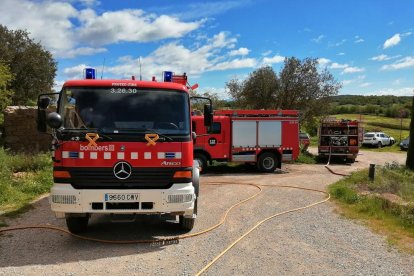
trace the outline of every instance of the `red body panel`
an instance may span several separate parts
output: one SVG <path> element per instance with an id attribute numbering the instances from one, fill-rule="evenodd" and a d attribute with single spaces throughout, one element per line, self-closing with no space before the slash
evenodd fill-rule
<path id="1" fill-rule="evenodd" d="M 64 83 L 63 87 L 134 87 L 154 89 L 161 89 L 182 90 L 188 93 L 188 89 L 185 85 L 172 82 L 164 82 L 148 81 L 126 80 L 92 80 L 86 79 L 88 80 L 69 80 Z"/>
<path id="2" fill-rule="evenodd" d="M 92 148 L 88 147 L 88 142 L 80 142 L 74 141 L 72 142 L 64 142 L 55 153 L 55 160 L 60 162 L 55 162 L 54 166 L 65 167 L 112 167 L 119 161 L 126 161 L 134 167 L 191 167 L 193 163 L 193 147 L 192 142 L 162 142 L 158 143 L 154 146 L 148 146 L 143 142 L 97 142 L 98 147 Z M 174 153 L 175 158 L 166 158 L 164 153 Z"/>

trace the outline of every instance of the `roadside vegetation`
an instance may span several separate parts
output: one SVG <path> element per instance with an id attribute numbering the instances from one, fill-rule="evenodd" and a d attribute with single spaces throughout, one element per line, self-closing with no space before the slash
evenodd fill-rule
<path id="1" fill-rule="evenodd" d="M 22 154 L 12 154 L 0 147 L 0 161 L 1 165 L 0 170 L 0 215 L 0 226 L 4 225 L 4 221 L 2 220 L 2 216 L 12 216 L 28 208 L 30 202 L 45 193 L 47 193 L 52 185 L 52 162 L 49 154 L 26 155 Z"/>
<path id="2" fill-rule="evenodd" d="M 330 186 L 329 189 L 333 199 L 337 202 L 340 208 L 340 212 L 346 217 L 359 220 L 363 222 L 376 232 L 387 236 L 389 243 L 394 244 L 399 248 L 414 254 L 414 172 L 409 170 L 402 165 L 392 163 L 376 169 L 375 181 L 370 181 L 368 177 L 368 170 L 359 171 L 354 173 L 349 177 L 343 179 Z"/>

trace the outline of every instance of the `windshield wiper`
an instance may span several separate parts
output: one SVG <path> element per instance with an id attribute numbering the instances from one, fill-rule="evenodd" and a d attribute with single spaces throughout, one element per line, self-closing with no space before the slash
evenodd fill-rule
<path id="1" fill-rule="evenodd" d="M 102 133 L 103 132 L 99 129 L 93 128 L 94 129 L 84 128 L 63 128 L 65 129 L 61 129 L 60 132 L 66 132 L 64 131 L 71 132 L 83 132 L 92 133 L 96 133 L 98 134 L 100 138 L 104 138 L 110 140 L 112 140 L 112 137 L 109 136 Z"/>
<path id="2" fill-rule="evenodd" d="M 163 140 L 173 141 L 174 139 L 164 134 L 159 133 L 157 130 L 153 129 L 149 129 L 133 128 L 120 128 L 117 130 L 126 131 L 136 131 L 141 134 L 149 134 L 153 133 L 158 135 L 160 137 L 165 139 Z"/>

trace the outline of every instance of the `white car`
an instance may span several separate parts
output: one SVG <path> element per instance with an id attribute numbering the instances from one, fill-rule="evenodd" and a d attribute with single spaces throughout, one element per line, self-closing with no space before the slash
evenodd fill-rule
<path id="1" fill-rule="evenodd" d="M 394 144 L 395 143 L 395 139 L 394 138 L 389 136 L 382 132 L 369 132 L 364 134 L 363 142 L 362 145 L 367 146 L 374 146 L 380 148 L 383 146 L 390 146 Z"/>

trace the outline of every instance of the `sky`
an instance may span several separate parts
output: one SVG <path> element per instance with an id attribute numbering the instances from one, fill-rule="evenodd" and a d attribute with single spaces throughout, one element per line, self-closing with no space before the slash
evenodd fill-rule
<path id="1" fill-rule="evenodd" d="M 31 0 L 0 0 L 0 23 L 11 29 L 26 29 L 34 40 L 39 42 L 52 53 L 59 64 L 54 89 L 59 90 L 65 80 L 83 78 L 83 68 L 96 67 L 98 77 L 127 79 L 134 75 L 139 77 L 141 64 L 142 79 L 150 80 L 153 75 L 161 81 L 163 71 L 172 71 L 178 74 L 187 73 L 190 84 L 199 83 L 198 92 L 217 92 L 223 98 L 229 98 L 224 84 L 232 79 L 245 80 L 251 72 L 263 66 L 272 66 L 276 72 L 280 71 L 285 57 L 318 58 L 321 69 L 326 67 L 343 86 L 339 94 L 412 96 L 414 89 L 414 1 L 408 0 L 293 0 L 289 1 L 263 0 L 235 0 L 211 1 L 181 0 L 170 1 L 162 0 Z"/>

